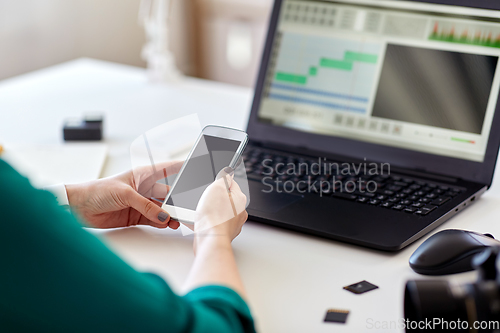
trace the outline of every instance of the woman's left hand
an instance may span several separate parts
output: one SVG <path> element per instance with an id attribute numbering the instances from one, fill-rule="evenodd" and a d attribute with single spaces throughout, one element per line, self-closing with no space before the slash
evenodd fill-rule
<path id="1" fill-rule="evenodd" d="M 74 210 L 93 227 L 100 228 L 106 228 L 123 227 L 135 225 L 148 225 L 160 228 L 169 227 L 176 230 L 179 226 L 179 222 L 170 219 L 169 214 L 160 208 L 161 203 L 150 199 L 152 197 L 163 200 L 168 192 L 169 185 L 157 183 L 158 180 L 179 172 L 183 162 L 168 162 L 158 165 L 154 169 L 150 166 L 143 167 L 115 176 L 81 184 L 66 185 L 70 207 Z"/>

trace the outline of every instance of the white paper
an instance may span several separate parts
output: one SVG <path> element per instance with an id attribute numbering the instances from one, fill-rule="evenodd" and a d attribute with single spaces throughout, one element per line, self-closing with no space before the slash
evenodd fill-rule
<path id="1" fill-rule="evenodd" d="M 29 179 L 34 187 L 40 188 L 46 186 L 62 183 L 66 184 L 77 183 L 98 179 L 101 173 L 107 154 L 107 145 L 100 143 L 69 143 L 57 145 L 28 145 L 8 144 L 4 146 L 4 152 L 0 157 L 11 165 L 20 173 Z"/>

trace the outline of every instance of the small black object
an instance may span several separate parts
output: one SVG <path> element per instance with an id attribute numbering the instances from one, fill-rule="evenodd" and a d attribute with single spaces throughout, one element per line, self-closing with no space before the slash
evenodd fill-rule
<path id="1" fill-rule="evenodd" d="M 365 280 L 343 287 L 343 289 L 347 290 L 356 294 L 360 294 L 379 288 L 379 287 Z"/>
<path id="2" fill-rule="evenodd" d="M 345 323 L 347 319 L 349 312 L 348 310 L 333 309 L 329 309 L 326 314 L 324 320 L 324 322 L 328 322 Z"/>
<path id="3" fill-rule="evenodd" d="M 410 258 L 409 262 L 410 266 L 415 272 L 425 275 L 442 275 L 451 274 L 469 271 L 474 269 L 472 261 L 473 257 L 487 248 L 491 246 L 496 246 L 500 245 L 499 241 L 493 238 L 490 234 L 485 235 L 478 233 L 464 230 L 448 229 L 437 233 L 430 237 L 417 248 Z"/>
<path id="4" fill-rule="evenodd" d="M 64 123 L 63 132 L 63 136 L 65 141 L 98 141 L 102 139 L 103 127 L 103 117 L 100 115 L 87 115 L 82 119 L 68 120 Z"/>

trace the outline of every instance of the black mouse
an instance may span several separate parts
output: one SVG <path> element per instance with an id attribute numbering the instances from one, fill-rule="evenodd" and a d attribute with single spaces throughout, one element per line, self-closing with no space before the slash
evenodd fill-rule
<path id="1" fill-rule="evenodd" d="M 494 239 L 492 235 L 488 234 L 482 234 L 470 231 L 462 230 L 449 229 L 437 233 L 430 237 L 420 245 L 410 258 L 409 263 L 410 267 L 417 273 L 425 275 L 442 275 L 458 273 L 473 270 L 472 264 L 472 260 L 475 255 L 481 252 L 487 247 L 500 245 L 500 241 Z"/>

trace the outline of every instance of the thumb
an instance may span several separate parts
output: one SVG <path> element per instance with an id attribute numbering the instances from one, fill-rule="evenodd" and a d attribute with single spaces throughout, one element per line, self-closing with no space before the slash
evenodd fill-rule
<path id="1" fill-rule="evenodd" d="M 159 223 L 163 225 L 167 224 L 170 219 L 170 215 L 150 200 L 144 197 L 135 191 L 131 191 L 129 197 L 129 206 L 133 208 L 142 214 L 146 218 L 155 224 L 155 225 Z"/>
<path id="2" fill-rule="evenodd" d="M 216 177 L 216 181 L 220 180 L 222 178 L 225 184 L 227 190 L 229 191 L 231 187 L 234 176 L 234 169 L 228 166 L 219 171 L 219 172 Z"/>

